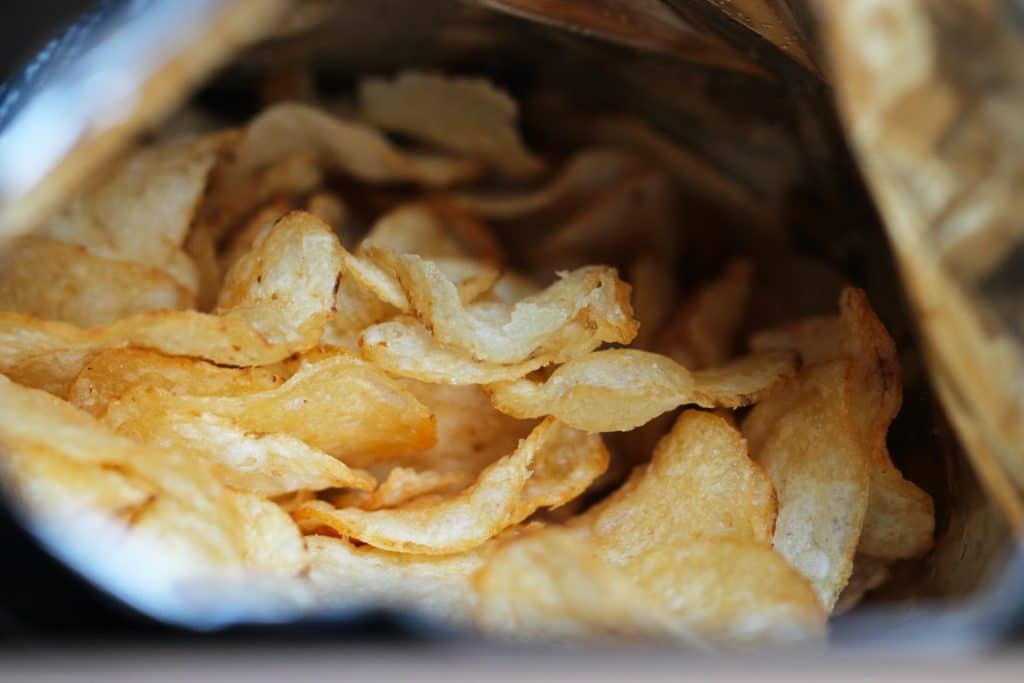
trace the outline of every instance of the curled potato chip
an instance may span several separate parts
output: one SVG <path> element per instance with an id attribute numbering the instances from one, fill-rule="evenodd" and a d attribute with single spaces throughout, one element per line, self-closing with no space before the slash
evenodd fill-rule
<path id="1" fill-rule="evenodd" d="M 670 325 L 659 336 L 655 349 L 667 355 L 686 367 L 697 370 L 721 365 L 732 358 L 736 335 L 745 313 L 752 285 L 753 269 L 751 262 L 746 260 L 738 260 L 730 263 L 720 277 L 702 288 L 685 302 Z M 784 350 L 789 349 L 763 349 L 752 347 L 753 351 Z"/>
<path id="2" fill-rule="evenodd" d="M 522 273 L 512 270 L 505 270 L 487 294 L 492 300 L 508 304 L 513 304 L 518 301 L 534 295 L 540 292 L 542 288 L 530 277 Z"/>
<path id="3" fill-rule="evenodd" d="M 102 416 L 111 401 L 120 397 L 137 385 L 157 386 L 179 394 L 204 395 L 219 395 L 263 391 L 279 386 L 286 378 L 266 368 L 227 368 L 196 359 L 166 356 L 155 352 L 138 349 L 113 349 L 98 353 L 89 360 L 75 379 L 68 394 L 69 402 L 97 417 Z"/>
<path id="4" fill-rule="evenodd" d="M 763 543 L 739 538 L 715 538 L 676 545 L 666 544 L 652 546 L 621 569 L 646 595 L 675 621 L 712 642 L 737 644 L 794 642 L 818 638 L 824 635 L 826 628 L 826 615 L 809 583 L 780 556 Z"/>
<path id="5" fill-rule="evenodd" d="M 396 507 L 428 495 L 459 492 L 473 481 L 474 475 L 467 471 L 454 471 L 442 472 L 431 470 L 417 470 L 406 467 L 395 467 L 389 471 L 387 476 L 372 493 L 346 492 L 330 498 L 330 502 L 336 507 L 359 507 L 365 510 L 373 510 Z"/>
<path id="6" fill-rule="evenodd" d="M 254 212 L 245 224 L 236 232 L 231 235 L 229 243 L 222 251 L 219 257 L 220 268 L 223 273 L 228 272 L 240 258 L 250 251 L 256 241 L 268 232 L 279 219 L 291 210 L 290 202 L 279 200 L 263 206 Z M 209 226 L 201 225 L 196 228 L 209 232 Z"/>
<path id="7" fill-rule="evenodd" d="M 0 309 L 90 327 L 106 324 L 141 311 L 190 308 L 194 302 L 193 294 L 162 270 L 129 262 L 112 260 L 92 254 L 81 246 L 26 235 L 8 243 L 0 255 Z"/>
<path id="8" fill-rule="evenodd" d="M 305 538 L 310 558 L 309 580 L 316 590 L 318 599 L 325 605 L 335 610 L 379 609 L 388 607 L 411 611 L 452 624 L 467 623 L 477 599 L 469 579 L 482 566 L 484 555 L 483 548 L 450 555 L 422 555 L 387 552 L 367 545 L 357 547 L 346 540 L 313 534 Z"/>
<path id="9" fill-rule="evenodd" d="M 140 149 L 119 163 L 103 181 L 76 199 L 37 232 L 39 236 L 79 245 L 100 257 L 143 265 L 163 270 L 194 295 L 198 292 L 198 273 L 194 264 L 182 248 L 214 164 L 233 141 L 231 133 L 197 137 L 187 137 Z"/>
<path id="10" fill-rule="evenodd" d="M 308 569 L 309 562 L 304 541 L 299 530 L 288 514 L 272 502 L 253 494 L 228 490 L 228 495 L 237 509 L 243 541 L 244 551 L 243 560 L 246 565 L 271 575 L 294 576 Z"/>
<path id="11" fill-rule="evenodd" d="M 847 391 L 849 364 L 845 361 L 835 361 L 809 369 L 792 406 L 780 417 L 759 449 L 753 455 L 769 474 L 778 494 L 779 510 L 773 543 L 776 550 L 811 582 L 826 609 L 831 610 L 851 574 L 853 559 L 862 532 L 868 501 L 869 480 L 867 454 L 854 428 Z"/>
<path id="12" fill-rule="evenodd" d="M 572 522 L 588 531 L 600 554 L 614 565 L 620 566 L 656 547 L 673 548 L 697 539 L 730 538 L 767 544 L 772 537 L 777 507 L 773 487 L 762 468 L 748 458 L 745 441 L 721 416 L 691 409 L 682 414 L 668 435 L 658 444 L 650 464 L 637 469 L 622 487 Z"/>
<path id="13" fill-rule="evenodd" d="M 143 444 L 195 454 L 210 462 L 221 481 L 236 489 L 264 496 L 277 496 L 300 490 L 315 491 L 335 487 L 342 487 L 368 491 L 374 488 L 376 481 L 368 472 L 349 468 L 341 461 L 324 452 L 311 447 L 297 438 L 284 434 L 262 434 L 243 429 L 228 419 L 207 413 L 162 412 L 157 414 L 147 413 L 137 418 L 124 421 L 117 425 L 117 432 Z"/>
<path id="14" fill-rule="evenodd" d="M 546 420 L 536 427 L 514 452 L 500 459 L 483 470 L 474 484 L 453 497 L 422 506 L 370 511 L 354 508 L 336 509 L 326 503 L 314 501 L 300 507 L 293 515 L 301 523 L 319 523 L 346 537 L 351 537 L 385 550 L 427 554 L 443 554 L 463 551 L 476 547 L 506 528 L 523 520 L 540 506 L 554 506 L 578 494 L 586 486 L 577 481 L 568 484 L 557 476 L 572 468 L 561 460 L 567 456 L 581 458 L 580 464 L 594 472 L 594 478 L 604 470 L 588 466 L 591 452 L 598 448 L 603 451 L 599 441 L 575 449 L 571 444 L 573 440 L 587 437 L 553 420 Z M 539 476 L 533 487 L 527 485 L 535 470 Z M 543 462 L 547 458 L 555 458 L 557 463 L 550 465 Z"/>
<path id="15" fill-rule="evenodd" d="M 559 280 L 540 293 L 509 306 L 493 303 L 464 305 L 454 284 L 432 263 L 415 256 L 390 254 L 387 263 L 394 270 L 417 318 L 421 319 L 438 341 L 467 351 L 477 359 L 497 363 L 518 363 L 567 344 L 568 336 L 587 330 L 600 342 L 629 343 L 638 329 L 629 300 L 630 286 L 618 279 L 615 269 L 603 267 L 588 267 L 560 275 Z M 575 321 L 581 330 L 568 327 Z"/>
<path id="16" fill-rule="evenodd" d="M 641 169 L 642 163 L 637 157 L 613 148 L 595 148 L 578 152 L 565 163 L 554 178 L 544 187 L 523 192 L 462 193 L 453 198 L 456 205 L 485 218 L 501 220 L 517 219 L 543 212 L 558 215 L 567 215 L 577 207 L 592 201 Z"/>
<path id="17" fill-rule="evenodd" d="M 364 361 L 343 351 L 336 351 L 302 363 L 297 371 L 283 384 L 268 390 L 231 395 L 178 395 L 155 386 L 139 386 L 108 405 L 106 422 L 116 428 L 123 422 L 171 411 L 209 413 L 232 420 L 244 429 L 262 433 L 278 433 L 290 435 L 359 467 L 375 463 L 380 459 L 430 447 L 436 439 L 433 415 L 397 382 Z"/>
<path id="18" fill-rule="evenodd" d="M 561 642 L 615 638 L 675 639 L 691 644 L 701 644 L 696 634 L 669 622 L 658 603 L 636 587 L 618 570 L 594 556 L 588 543 L 564 528 L 549 527 L 526 532 L 511 540 L 500 544 L 472 579 L 479 598 L 474 613 L 474 625 L 488 635 L 521 641 L 540 641 L 554 638 Z"/>
<path id="19" fill-rule="evenodd" d="M 266 571 L 273 553 L 279 553 L 272 563 L 278 567 L 295 568 L 304 561 L 294 553 L 302 553 L 301 541 L 294 543 L 299 533 L 292 524 L 292 542 L 278 544 L 288 528 L 280 516 L 265 520 L 266 510 L 241 509 L 239 494 L 223 486 L 206 463 L 187 454 L 144 447 L 109 431 L 90 415 L 45 392 L 23 387 L 0 377 L 0 441 L 5 445 L 0 457 L 7 458 L 8 453 L 34 453 L 42 449 L 67 460 L 81 468 L 116 469 L 130 475 L 131 482 L 153 492 L 131 515 L 131 538 L 137 539 L 139 549 L 153 550 L 158 543 L 167 564 L 152 581 L 183 579 L 225 569 Z M 85 476 L 78 480 L 66 479 L 66 498 L 75 498 L 77 488 L 96 478 Z M 117 504 L 117 508 L 93 510 L 117 518 L 125 513 L 116 497 L 106 499 Z M 265 545 L 259 534 L 266 533 L 276 539 Z"/>
<path id="20" fill-rule="evenodd" d="M 324 169 L 343 173 L 366 182 L 412 182 L 431 187 L 443 187 L 473 178 L 480 172 L 476 162 L 420 152 L 402 152 L 389 142 L 385 136 L 365 124 L 338 119 L 306 105 L 288 102 L 275 105 L 264 110 L 246 128 L 236 150 L 236 164 L 240 173 L 250 174 L 283 159 L 301 154 L 310 156 Z"/>
<path id="21" fill-rule="evenodd" d="M 898 412 L 902 401 L 901 370 L 895 344 L 874 312 L 862 290 L 846 287 L 840 294 L 840 316 L 824 316 L 782 325 L 754 335 L 750 345 L 760 348 L 793 348 L 802 355 L 805 365 L 813 365 L 844 357 L 851 360 L 847 399 L 859 438 L 869 454 L 868 469 L 871 481 L 868 506 L 858 552 L 883 559 L 903 559 L 922 555 L 931 547 L 934 530 L 934 505 L 929 495 L 903 477 L 890 458 L 885 440 L 890 423 Z M 752 412 L 744 423 L 744 432 L 752 442 L 763 440 L 775 423 L 789 408 L 800 390 L 785 388 Z"/>
<path id="22" fill-rule="evenodd" d="M 458 385 L 487 384 L 520 378 L 548 364 L 587 353 L 599 345 L 600 341 L 581 327 L 573 326 L 577 334 L 565 334 L 570 342 L 560 349 L 536 355 L 525 361 L 509 364 L 495 363 L 477 360 L 466 351 L 439 343 L 422 324 L 411 318 L 401 317 L 368 327 L 359 338 L 359 347 L 364 357 L 391 374 L 427 382 Z"/>
<path id="23" fill-rule="evenodd" d="M 450 204 L 436 200 L 432 202 L 416 202 L 400 205 L 377 220 L 360 245 L 360 251 L 369 247 L 385 248 L 403 254 L 415 254 L 428 259 L 459 258 L 475 258 L 492 265 L 498 265 L 502 260 L 501 248 L 493 234 L 481 223 L 467 215 L 460 209 Z"/>
<path id="24" fill-rule="evenodd" d="M 419 140 L 462 155 L 483 161 L 509 175 L 517 176 L 532 175 L 543 169 L 543 161 L 525 147 L 516 128 L 518 105 L 513 99 L 484 79 L 464 77 L 448 77 L 438 74 L 403 72 L 393 80 L 365 79 L 359 85 L 359 101 L 363 115 L 371 122 L 384 128 L 409 135 Z"/>
<path id="25" fill-rule="evenodd" d="M 131 346 L 153 349 L 171 355 L 200 357 L 224 365 L 259 365 L 272 363 L 316 345 L 332 310 L 341 249 L 336 238 L 323 223 L 308 214 L 296 212 L 284 217 L 254 250 L 245 256 L 228 275 L 220 299 L 218 316 L 190 311 L 158 311 L 138 314 L 103 327 L 85 330 L 69 324 L 12 313 L 0 313 L 0 373 L 25 377 L 24 365 L 37 355 L 57 353 L 79 354 L 80 361 L 102 349 Z M 82 367 L 61 367 L 73 377 Z M 50 381 L 61 379 L 51 375 Z"/>
<path id="26" fill-rule="evenodd" d="M 633 429 L 678 406 L 691 403 L 705 407 L 737 407 L 752 404 L 796 371 L 792 354 L 784 352 L 745 357 L 721 367 L 692 373 L 665 356 L 632 349 L 610 349 L 591 353 L 564 364 L 542 382 L 525 379 L 490 384 L 487 388 L 493 403 L 499 410 L 515 417 L 530 418 L 552 415 L 572 426 L 592 432 L 621 431 Z"/>

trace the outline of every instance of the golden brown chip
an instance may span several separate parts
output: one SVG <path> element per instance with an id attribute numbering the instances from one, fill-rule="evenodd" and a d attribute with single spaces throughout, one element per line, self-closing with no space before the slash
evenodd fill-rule
<path id="1" fill-rule="evenodd" d="M 802 355 L 806 366 L 844 357 L 851 360 L 848 402 L 858 438 L 868 453 L 870 484 L 869 502 L 858 552 L 885 559 L 903 559 L 923 555 L 931 546 L 934 529 L 934 505 L 929 495 L 903 477 L 890 458 L 885 442 L 888 429 L 902 402 L 901 370 L 895 344 L 873 311 L 863 290 L 847 287 L 840 295 L 840 315 L 815 318 L 782 325 L 754 335 L 750 341 L 753 348 L 793 348 Z M 785 387 L 777 395 L 754 410 L 744 423 L 744 431 L 751 443 L 763 440 L 774 424 L 789 408 L 799 390 Z"/>
<path id="2" fill-rule="evenodd" d="M 293 212 L 280 221 L 255 250 L 246 255 L 227 276 L 216 316 L 192 311 L 159 311 L 138 314 L 103 327 L 85 330 L 69 324 L 12 313 L 0 313 L 0 373 L 25 377 L 24 364 L 37 355 L 54 353 L 79 354 L 81 360 L 100 350 L 134 345 L 172 355 L 200 357 L 224 365 L 259 365 L 272 363 L 316 345 L 332 310 L 334 287 L 340 267 L 340 244 L 324 223 L 308 214 Z M 63 367 L 65 383 L 82 367 Z M 62 379 L 51 375 L 50 381 Z"/>
<path id="3" fill-rule="evenodd" d="M 479 597 L 474 614 L 474 624 L 487 635 L 520 641 L 551 641 L 564 642 L 614 638 L 677 639 L 688 644 L 701 644 L 696 634 L 669 622 L 660 603 L 634 586 L 624 574 L 594 556 L 588 543 L 563 528 L 550 527 L 531 531 L 500 545 L 472 580 Z"/>
<path id="4" fill-rule="evenodd" d="M 285 377 L 268 369 L 258 367 L 246 368 L 227 368 L 196 359 L 166 356 L 156 352 L 137 349 L 114 349 L 101 352 L 90 359 L 75 379 L 68 394 L 68 401 L 97 417 L 101 417 L 112 400 L 119 398 L 135 386 L 156 386 L 178 394 L 201 395 L 224 395 L 269 390 L 284 383 Z"/>
<path id="5" fill-rule="evenodd" d="M 710 413 L 690 409 L 682 414 L 671 431 L 659 444 L 649 465 L 639 467 L 621 488 L 576 520 L 575 524 L 587 529 L 602 556 L 613 564 L 620 566 L 656 547 L 672 548 L 699 539 L 730 538 L 767 544 L 772 537 L 776 513 L 776 499 L 771 483 L 761 467 L 748 458 L 745 443 L 740 434 L 723 419 Z"/>
<path id="6" fill-rule="evenodd" d="M 229 419 L 244 429 L 260 433 L 281 433 L 300 439 L 311 446 L 341 458 L 352 466 L 364 467 L 382 459 L 427 448 L 436 441 L 433 415 L 397 382 L 364 361 L 343 351 L 336 351 L 302 363 L 297 371 L 284 384 L 268 390 L 231 395 L 178 395 L 155 386 L 138 386 L 110 404 L 106 414 L 106 422 L 115 428 L 124 422 L 171 411 L 208 413 Z"/>
<path id="7" fill-rule="evenodd" d="M 427 505 L 387 510 L 368 511 L 357 508 L 336 509 L 318 500 L 302 506 L 293 514 L 300 524 L 316 523 L 331 528 L 344 537 L 351 537 L 385 550 L 425 554 L 443 554 L 464 551 L 478 546 L 507 528 L 523 520 L 540 506 L 555 506 L 577 495 L 586 486 L 548 478 L 568 469 L 561 459 L 568 455 L 579 458 L 581 465 L 598 474 L 597 468 L 587 464 L 590 459 L 600 460 L 607 457 L 599 441 L 578 448 L 570 443 L 586 436 L 553 420 L 547 420 L 536 427 L 514 452 L 500 459 L 482 471 L 474 484 L 456 495 Z M 533 488 L 527 485 L 535 469 L 540 476 Z M 552 467 L 542 463 L 548 457 L 558 461 Z M 597 458 L 590 454 L 598 449 Z"/>
<path id="8" fill-rule="evenodd" d="M 321 490 L 341 486 L 370 492 L 377 483 L 368 472 L 347 467 L 343 462 L 287 434 L 258 433 L 242 428 L 229 419 L 206 413 L 168 411 L 159 413 L 147 412 L 139 417 L 121 422 L 117 425 L 117 432 L 138 442 L 160 448 L 191 453 L 208 461 L 221 481 L 236 489 L 264 496 L 277 496 L 300 490 Z"/>
<path id="9" fill-rule="evenodd" d="M 359 507 L 365 510 L 373 510 L 398 507 L 413 500 L 419 501 L 423 497 L 436 494 L 440 495 L 456 493 L 470 484 L 475 478 L 473 474 L 467 471 L 440 472 L 432 470 L 417 470 L 406 467 L 395 467 L 388 472 L 387 476 L 371 494 L 357 491 L 343 493 L 328 498 L 334 507 Z"/>
<path id="10" fill-rule="evenodd" d="M 752 264 L 745 259 L 731 262 L 720 277 L 702 288 L 685 302 L 670 325 L 659 337 L 655 349 L 667 355 L 686 367 L 696 370 L 715 367 L 732 359 L 737 332 L 743 320 L 750 294 L 753 274 Z M 763 349 L 752 347 L 753 351 L 782 350 L 786 349 Z"/>
<path id="11" fill-rule="evenodd" d="M 74 200 L 59 214 L 37 232 L 39 236 L 79 245 L 98 256 L 163 270 L 194 295 L 198 292 L 198 275 L 195 265 L 182 248 L 214 164 L 219 156 L 232 142 L 232 134 L 217 134 L 210 136 L 181 138 L 139 150 L 118 164 L 102 182 Z"/>
<path id="12" fill-rule="evenodd" d="M 195 301 L 193 294 L 164 271 L 152 267 L 104 258 L 91 253 L 81 246 L 26 235 L 6 244 L 0 255 L 0 310 L 26 314 L 52 320 L 60 320 L 84 327 L 103 325 L 139 312 L 163 309 L 182 309 L 192 307 Z"/>
<path id="13" fill-rule="evenodd" d="M 543 161 L 526 148 L 517 132 L 518 105 L 513 99 L 484 79 L 465 77 L 447 77 L 439 74 L 403 72 L 393 80 L 365 79 L 359 85 L 359 100 L 363 115 L 371 122 L 385 129 L 395 131 L 461 155 L 480 160 L 512 176 L 532 175 L 543 169 Z"/>
<path id="14" fill-rule="evenodd" d="M 778 496 L 779 510 L 773 543 L 776 550 L 795 568 L 808 578 L 826 609 L 831 610 L 851 574 L 853 559 L 861 534 L 868 502 L 869 479 L 867 453 L 855 430 L 848 400 L 847 386 L 849 367 L 847 361 L 835 361 L 808 370 L 793 404 L 778 420 L 759 449 L 752 456 L 768 471 Z"/>
<path id="15" fill-rule="evenodd" d="M 564 364 L 542 382 L 525 379 L 490 384 L 487 388 L 493 403 L 499 410 L 515 417 L 532 418 L 551 415 L 575 427 L 593 432 L 626 431 L 644 424 L 663 413 L 685 404 L 694 404 L 704 407 L 738 407 L 752 404 L 796 371 L 792 355 L 784 352 L 745 357 L 721 367 L 692 373 L 665 356 L 632 349 L 612 349 L 593 352 Z"/>
<path id="16" fill-rule="evenodd" d="M 818 638 L 824 635 L 826 628 L 826 615 L 809 583 L 768 546 L 759 542 L 735 538 L 718 538 L 709 540 L 695 540 L 689 543 L 654 545 L 628 563 L 622 570 L 654 603 L 670 613 L 672 620 L 714 642 L 736 644 L 788 643 Z"/>

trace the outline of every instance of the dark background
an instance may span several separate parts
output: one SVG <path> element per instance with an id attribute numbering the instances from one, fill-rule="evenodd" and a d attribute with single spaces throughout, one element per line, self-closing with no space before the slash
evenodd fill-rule
<path id="1" fill-rule="evenodd" d="M 95 0 L 9 0 L 3 9 L 0 24 L 0 82 L 6 81 L 14 71 L 80 14 L 95 4 Z"/>

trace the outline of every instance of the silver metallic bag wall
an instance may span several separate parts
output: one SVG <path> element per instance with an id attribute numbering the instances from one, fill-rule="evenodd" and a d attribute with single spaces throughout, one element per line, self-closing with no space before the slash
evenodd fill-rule
<path id="1" fill-rule="evenodd" d="M 642 120 L 674 143 L 663 161 L 683 190 L 687 216 L 679 240 L 694 268 L 680 277 L 699 283 L 722 254 L 707 252 L 785 243 L 832 267 L 865 288 L 900 347 L 907 389 L 903 413 L 890 435 L 903 455 L 899 466 L 935 497 L 938 514 L 936 548 L 923 560 L 902 564 L 883 592 L 883 607 L 901 606 L 899 619 L 888 609 L 852 614 L 835 624 L 838 640 L 978 644 L 998 635 L 1024 610 L 1024 575 L 1017 543 L 1024 530 L 1024 314 L 1017 248 L 1024 198 L 1024 77 L 1022 73 L 1024 9 L 1014 0 L 485 0 L 476 1 L 336 0 L 181 3 L 157 0 L 111 9 L 110 25 L 65 60 L 41 61 L 0 99 L 0 236 L 29 231 L 136 137 L 164 119 L 199 88 L 198 100 L 238 118 L 251 114 L 266 82 L 295 93 L 312 84 L 339 89 L 361 75 L 416 68 L 485 75 L 509 86 L 523 101 L 523 122 L 532 138 L 562 152 L 595 135 L 613 141 L 616 129 L 600 122 L 628 116 Z M 124 567 L 91 570 L 86 550 L 53 550 L 108 589 Z M 831 293 L 803 291 L 789 303 L 795 316 L 817 312 L 834 304 Z M 255 615 L 205 612 L 178 616 L 177 621 L 205 627 Z M 779 262 L 778 269 L 797 278 L 800 264 Z M 715 240 L 696 239 L 698 228 L 715 233 Z M 272 607 L 255 618 L 280 619 Z"/>

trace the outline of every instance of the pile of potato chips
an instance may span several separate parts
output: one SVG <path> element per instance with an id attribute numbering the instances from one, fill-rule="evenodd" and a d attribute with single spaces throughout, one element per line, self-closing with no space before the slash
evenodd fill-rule
<path id="1" fill-rule="evenodd" d="M 674 181 L 663 165 L 627 146 L 597 145 L 555 161 L 527 149 L 517 128 L 518 104 L 484 80 L 409 73 L 361 83 L 357 109 L 345 117 L 303 103 L 274 103 L 241 129 L 165 138 L 136 150 L 38 231 L 5 245 L 0 255 L 0 458 L 11 489 L 57 543 L 83 544 L 122 563 L 106 585 L 147 583 L 164 602 L 135 601 L 144 609 L 187 602 L 212 612 L 233 612 L 229 601 L 268 595 L 297 615 L 370 606 L 412 611 L 507 639 L 555 641 L 612 638 L 679 642 L 690 646 L 799 641 L 823 635 L 829 614 L 847 608 L 883 579 L 889 563 L 927 553 L 935 526 L 932 500 L 895 469 L 885 437 L 902 399 L 896 347 L 859 289 L 843 289 L 836 314 L 776 326 L 753 335 L 747 353 L 736 353 L 755 274 L 752 261 L 732 261 L 706 286 L 679 297 Z"/>

